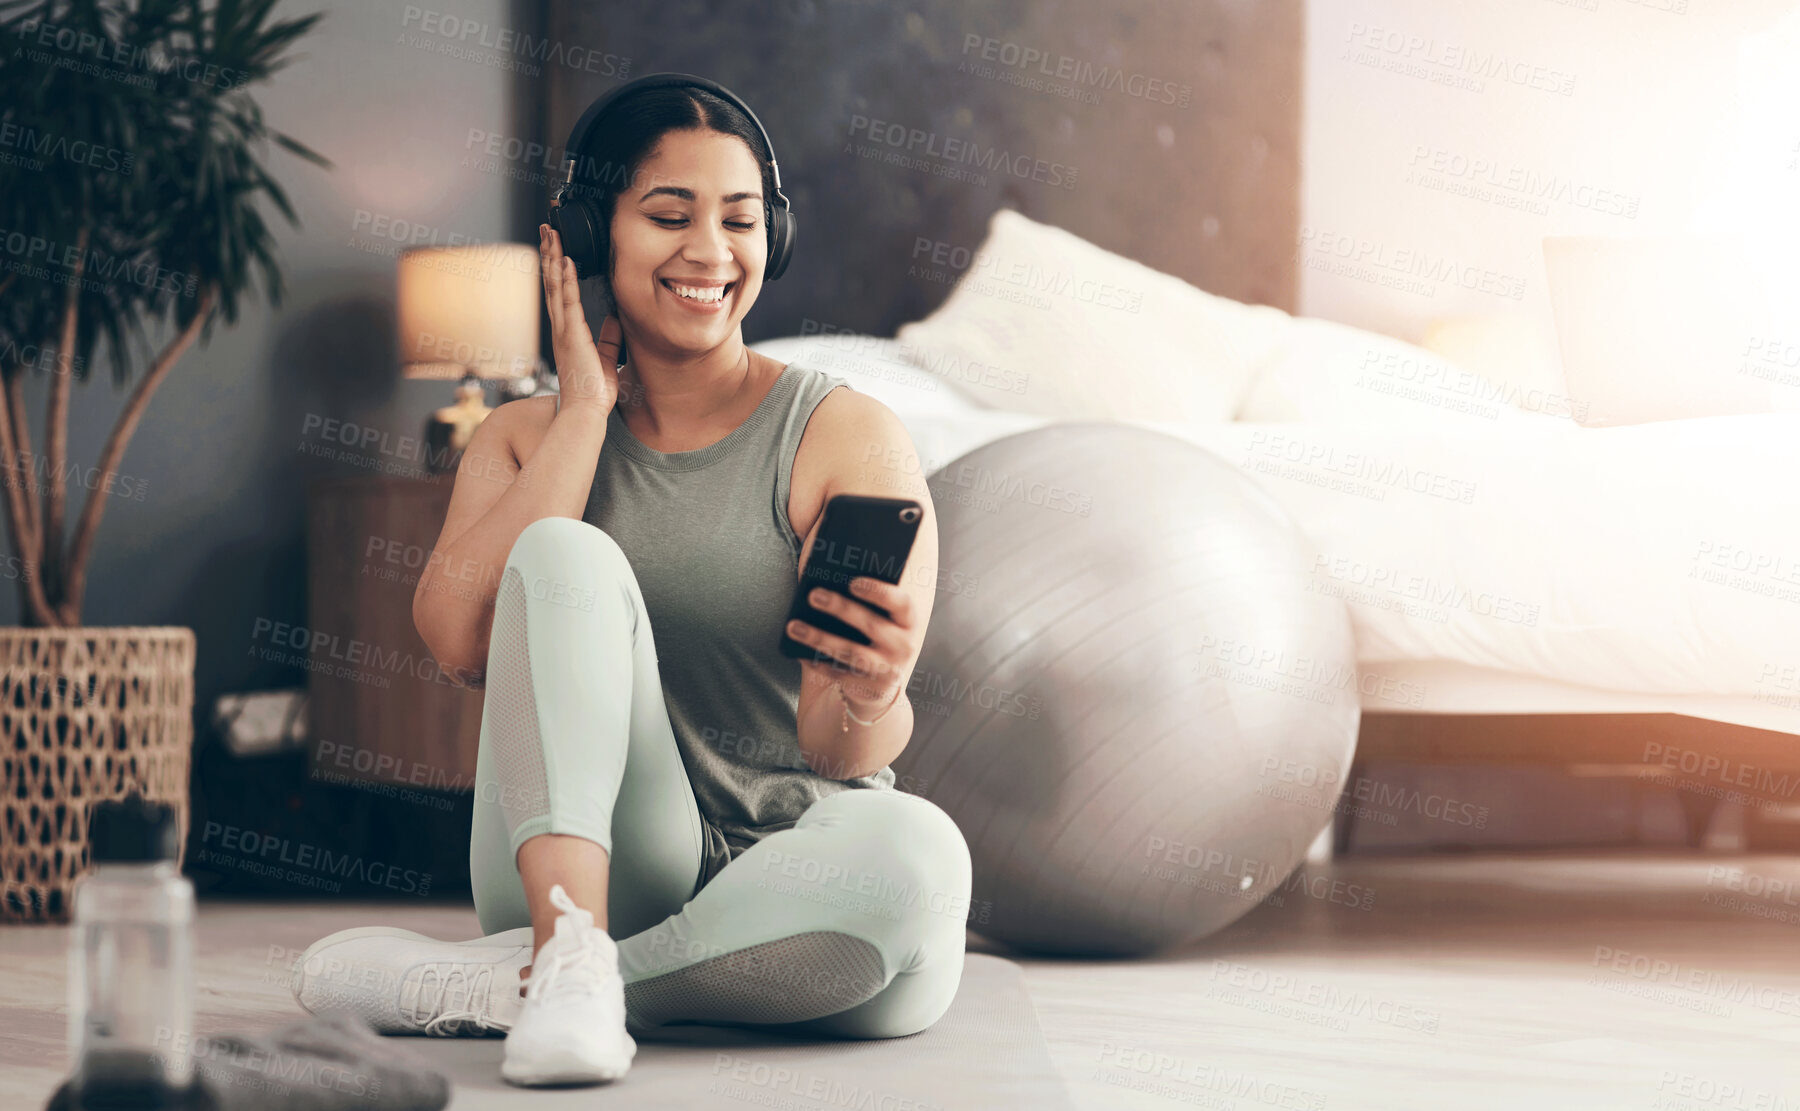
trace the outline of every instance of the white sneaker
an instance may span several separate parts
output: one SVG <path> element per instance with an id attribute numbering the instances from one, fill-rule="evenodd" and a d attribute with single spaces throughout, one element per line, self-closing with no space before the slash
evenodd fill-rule
<path id="1" fill-rule="evenodd" d="M 535 957 L 524 1004 L 505 1041 L 502 1077 L 518 1085 L 580 1084 L 613 1080 L 625 1075 L 638 1047 L 625 1028 L 624 985 L 618 969 L 616 944 L 605 931 L 595 926 L 592 913 L 577 906 L 560 885 L 552 885 L 549 898 L 560 911 L 553 937 L 546 941 Z"/>
<path id="2" fill-rule="evenodd" d="M 533 930 L 524 927 L 462 942 L 443 941 L 407 930 L 387 927 L 364 927 L 339 931 L 312 944 L 294 968 L 291 985 L 296 1000 L 311 1013 L 348 1008 L 366 1019 L 379 1033 L 442 1036 L 480 1035 L 507 1032 L 523 1007 L 519 992 L 521 970 L 531 962 Z"/>

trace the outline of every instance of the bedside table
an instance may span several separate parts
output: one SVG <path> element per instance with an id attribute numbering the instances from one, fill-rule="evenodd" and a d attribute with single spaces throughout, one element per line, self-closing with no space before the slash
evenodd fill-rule
<path id="1" fill-rule="evenodd" d="M 321 780 L 387 784 L 397 789 L 473 790 L 484 692 L 454 686 L 417 633 L 411 612 L 414 593 L 444 522 L 454 482 L 453 472 L 427 478 L 364 475 L 316 479 L 308 492 L 308 575 L 310 775 Z"/>

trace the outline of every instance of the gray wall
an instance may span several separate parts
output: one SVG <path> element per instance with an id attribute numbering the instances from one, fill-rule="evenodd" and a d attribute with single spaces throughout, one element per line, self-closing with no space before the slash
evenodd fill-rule
<path id="1" fill-rule="evenodd" d="M 522 185 L 511 178 L 464 164 L 470 128 L 518 136 L 537 115 L 536 82 L 497 66 L 431 49 L 449 40 L 407 22 L 405 3 L 315 2 L 280 4 L 272 19 L 327 13 L 297 48 L 297 61 L 252 92 L 271 124 L 333 159 L 335 170 L 321 170 L 275 147 L 265 157 L 304 224 L 292 230 L 267 206 L 288 288 L 280 308 L 251 308 L 234 328 L 217 327 L 209 347 L 191 349 L 153 398 L 119 469 L 148 484 L 142 502 L 114 496 L 101 524 L 83 617 L 87 625 L 184 624 L 197 631 L 196 716 L 204 724 L 217 693 L 304 684 L 299 668 L 250 657 L 256 619 L 305 624 L 305 489 L 318 475 L 369 473 L 378 453 L 348 463 L 323 460 L 300 451 L 309 416 L 355 421 L 397 436 L 417 436 L 428 411 L 451 400 L 448 383 L 403 381 L 397 376 L 393 330 L 396 236 L 415 226 L 437 241 L 520 239 Z M 112 388 L 105 362 L 97 358 L 94 379 L 74 392 L 70 416 L 70 459 L 89 466 L 119 413 L 125 394 Z M 538 5 L 492 0 L 454 0 L 439 7 L 498 28 L 534 28 Z M 28 385 L 34 443 L 42 447 L 43 382 Z M 0 591 L 0 622 L 18 623 L 17 597 Z"/>

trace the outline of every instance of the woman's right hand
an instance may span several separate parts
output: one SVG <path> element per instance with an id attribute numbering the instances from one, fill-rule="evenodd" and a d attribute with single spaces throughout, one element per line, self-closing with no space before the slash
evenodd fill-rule
<path id="1" fill-rule="evenodd" d="M 553 356 L 563 405 L 593 403 L 604 412 L 612 410 L 620 390 L 616 365 L 623 331 L 617 318 L 609 314 L 603 322 L 597 342 L 589 329 L 581 302 L 574 263 L 563 254 L 558 233 L 547 224 L 540 224 L 540 257 L 546 304 L 551 321 Z"/>

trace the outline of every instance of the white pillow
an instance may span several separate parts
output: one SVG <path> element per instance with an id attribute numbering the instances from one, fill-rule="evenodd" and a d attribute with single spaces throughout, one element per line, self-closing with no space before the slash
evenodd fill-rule
<path id="1" fill-rule="evenodd" d="M 1779 316 L 1763 297 L 1767 291 L 1750 264 L 1730 243 L 1693 235 L 1631 237 L 1554 236 L 1543 239 L 1546 278 L 1568 390 L 1588 403 L 1584 425 L 1615 426 L 1692 417 L 1770 413 L 1784 408 L 1752 356 L 1765 340 L 1792 333 L 1767 325 Z"/>
<path id="2" fill-rule="evenodd" d="M 1555 337 L 1530 315 L 1519 311 L 1495 311 L 1439 317 L 1430 323 L 1418 344 L 1454 365 L 1480 375 L 1479 396 L 1499 400 L 1529 412 L 1544 413 L 1581 423 L 1586 417 L 1587 403 L 1569 395 L 1554 349 Z"/>
<path id="3" fill-rule="evenodd" d="M 1390 336 L 1319 318 L 1293 317 L 1287 339 L 1249 389 L 1235 419 L 1255 423 L 1303 422 L 1344 427 L 1433 428 L 1443 427 L 1488 428 L 1539 416 L 1517 407 L 1518 390 L 1452 363 L 1425 349 Z M 1547 413 L 1539 419 L 1570 421 L 1566 407 L 1560 414 Z"/>
<path id="4" fill-rule="evenodd" d="M 896 339 L 847 332 L 772 338 L 748 345 L 751 349 L 783 363 L 795 363 L 845 378 L 853 389 L 873 396 L 899 415 L 927 416 L 984 411 L 982 407 L 906 359 Z"/>
<path id="5" fill-rule="evenodd" d="M 986 406 L 1057 418 L 1229 421 L 1259 365 L 1276 345 L 1289 323 L 1289 314 L 1275 307 L 1249 305 L 1207 293 L 1187 282 L 1100 247 L 1069 232 L 1003 208 L 992 214 L 984 242 L 967 260 L 936 250 L 914 259 L 914 270 L 945 271 L 966 266 L 948 300 L 926 319 L 901 326 L 896 337 L 917 364 Z"/>

